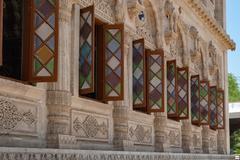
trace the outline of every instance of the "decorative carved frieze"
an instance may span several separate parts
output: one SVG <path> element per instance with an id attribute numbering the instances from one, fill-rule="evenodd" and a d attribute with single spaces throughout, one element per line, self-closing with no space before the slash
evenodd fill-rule
<path id="1" fill-rule="evenodd" d="M 99 151 L 89 151 L 75 150 L 67 151 L 69 150 L 41 149 L 29 149 L 25 150 L 25 149 L 4 148 L 0 148 L 0 159 L 3 160 L 194 160 L 206 160 L 210 159 L 225 160 L 235 160 L 234 156 L 227 155 L 223 155 L 195 154 L 170 153 L 165 153 L 137 152 L 133 152 Z"/>
<path id="2" fill-rule="evenodd" d="M 108 140 L 109 136 L 109 120 L 105 117 L 100 116 L 96 115 L 82 112 L 74 110 L 75 111 L 72 111 L 72 134 L 74 135 L 79 139 L 98 140 L 104 141 Z"/>
<path id="3" fill-rule="evenodd" d="M 128 130 L 128 134 L 129 140 L 133 141 L 136 144 L 145 144 L 152 145 L 153 141 L 153 130 L 152 126 L 143 125 L 130 122 L 129 125 Z"/>
<path id="4" fill-rule="evenodd" d="M 94 4 L 96 10 L 95 11 L 96 15 L 102 18 L 105 18 L 103 19 L 110 23 L 114 23 L 115 21 L 115 8 L 114 10 L 115 5 L 115 1 L 113 0 L 80 0 L 80 4 L 84 7 L 90 6 L 90 5 Z"/>
<path id="5" fill-rule="evenodd" d="M 4 134 L 8 134 L 12 132 L 20 132 L 18 133 L 25 132 L 34 132 L 36 131 L 37 117 L 37 112 L 35 106 L 33 105 L 32 109 L 30 104 L 30 106 L 27 106 L 27 104 L 23 102 L 17 101 L 17 102 L 13 100 L 7 99 L 3 97 L 0 97 L 0 133 Z M 23 109 L 22 105 L 26 105 L 25 109 L 24 107 Z M 18 105 L 15 104 L 19 103 L 18 104 Z"/>

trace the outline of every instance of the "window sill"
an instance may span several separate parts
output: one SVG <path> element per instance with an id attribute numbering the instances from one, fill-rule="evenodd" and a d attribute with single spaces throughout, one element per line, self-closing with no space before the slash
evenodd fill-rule
<path id="1" fill-rule="evenodd" d="M 89 112 L 96 113 L 104 115 L 112 115 L 113 107 L 113 105 L 109 104 L 107 104 L 94 100 L 88 98 L 84 98 L 80 97 L 72 96 L 72 108 L 75 110 L 79 110 Z"/>
<path id="2" fill-rule="evenodd" d="M 46 90 L 41 88 L 36 87 L 23 82 L 24 81 L 20 81 L 11 79 L 4 77 L 0 77 L 0 95 L 8 97 L 13 97 L 22 99 L 30 101 L 42 101 L 44 98 L 46 94 Z"/>

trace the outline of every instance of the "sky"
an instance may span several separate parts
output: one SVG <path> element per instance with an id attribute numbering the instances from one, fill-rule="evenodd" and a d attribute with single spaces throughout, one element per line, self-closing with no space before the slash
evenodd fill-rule
<path id="1" fill-rule="evenodd" d="M 240 0 L 226 0 L 227 6 L 226 14 L 227 24 L 227 32 L 234 41 L 236 44 L 236 50 L 234 51 L 229 51 L 228 54 L 228 72 L 231 73 L 232 73 L 237 77 L 239 86 L 240 84 Z"/>

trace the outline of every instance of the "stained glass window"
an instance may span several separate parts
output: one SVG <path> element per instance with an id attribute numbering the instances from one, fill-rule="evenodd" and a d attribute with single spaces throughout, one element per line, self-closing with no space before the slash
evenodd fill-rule
<path id="1" fill-rule="evenodd" d="M 217 128 L 220 129 L 224 129 L 225 127 L 224 121 L 225 122 L 224 118 L 225 116 L 224 117 L 225 112 L 224 101 L 224 92 L 223 90 L 219 90 L 217 94 Z"/>
<path id="2" fill-rule="evenodd" d="M 33 55 L 33 60 L 31 65 L 33 66 L 33 71 L 30 79 L 34 81 L 38 80 L 41 81 L 52 81 L 56 80 L 57 74 L 57 65 L 58 45 L 57 47 L 58 39 L 58 0 L 35 0 L 31 3 L 33 3 L 33 13 L 32 11 L 34 21 L 33 22 L 34 27 L 33 38 L 32 37 L 33 43 L 33 52 L 32 57 Z"/>
<path id="3" fill-rule="evenodd" d="M 216 86 L 212 86 L 211 88 L 210 86 L 210 94 L 209 98 L 210 104 L 209 103 L 210 107 L 209 105 L 210 109 L 209 107 L 210 111 L 210 128 L 212 129 L 216 129 L 217 125 L 217 88 Z"/>
<path id="4" fill-rule="evenodd" d="M 199 77 L 198 75 L 196 76 L 192 76 L 191 79 L 191 119 L 193 124 L 199 125 L 200 119 L 200 84 Z"/>
<path id="5" fill-rule="evenodd" d="M 121 24 L 119 25 L 106 25 L 104 28 L 104 64 L 104 79 L 103 77 L 104 89 L 103 94 L 104 100 L 122 100 L 123 98 L 123 79 L 124 81 L 123 74 L 124 63 L 123 40 L 123 25 Z"/>
<path id="6" fill-rule="evenodd" d="M 94 26 L 95 28 L 94 19 L 94 8 L 95 7 L 91 6 L 90 7 L 82 9 L 81 8 L 80 21 L 80 44 L 79 69 L 79 80 L 80 94 L 85 94 L 94 92 Z"/>
<path id="7" fill-rule="evenodd" d="M 200 124 L 203 125 L 209 125 L 209 82 L 207 81 L 201 81 L 200 86 Z"/>
<path id="8" fill-rule="evenodd" d="M 164 97 L 164 87 L 163 83 L 164 79 L 164 57 L 163 52 L 162 50 L 158 50 L 153 52 L 149 51 L 147 53 L 147 100 L 148 112 L 164 112 L 164 105 L 163 101 Z"/>
<path id="9" fill-rule="evenodd" d="M 141 39 L 133 42 L 133 71 L 133 107 L 136 108 L 141 108 L 146 107 L 146 83 L 145 64 L 145 56 L 144 41 L 145 40 Z"/>
<path id="10" fill-rule="evenodd" d="M 178 110 L 176 98 L 177 92 L 176 76 L 177 72 L 176 65 L 176 60 L 172 60 L 174 61 L 168 61 L 167 64 L 167 107 L 168 117 L 178 117 Z"/>
<path id="11" fill-rule="evenodd" d="M 178 111 L 178 118 L 180 119 L 184 119 L 188 118 L 189 107 L 188 96 L 188 68 L 186 67 L 184 68 L 178 68 L 177 79 L 177 87 L 178 87 L 177 91 L 177 95 Z"/>

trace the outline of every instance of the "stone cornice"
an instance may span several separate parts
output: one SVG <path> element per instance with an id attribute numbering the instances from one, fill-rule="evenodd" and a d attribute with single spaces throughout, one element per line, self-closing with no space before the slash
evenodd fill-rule
<path id="1" fill-rule="evenodd" d="M 236 46 L 236 44 L 235 43 L 225 31 L 217 22 L 213 17 L 209 15 L 205 9 L 203 8 L 199 2 L 199 0 L 185 0 L 186 3 L 190 5 L 190 9 L 191 7 L 203 21 L 205 24 L 205 25 L 209 27 L 213 33 L 217 35 L 221 41 L 225 44 L 228 49 L 235 50 Z"/>

